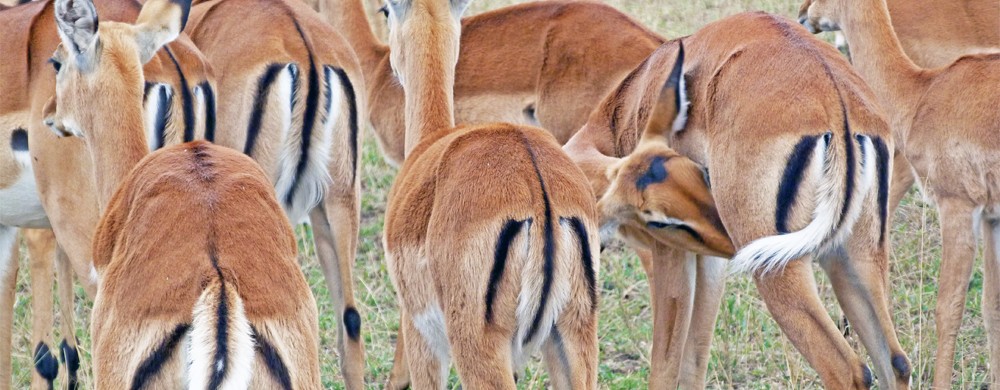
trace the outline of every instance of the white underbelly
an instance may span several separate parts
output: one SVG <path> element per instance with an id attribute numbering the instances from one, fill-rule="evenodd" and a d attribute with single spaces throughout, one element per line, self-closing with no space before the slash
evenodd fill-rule
<path id="1" fill-rule="evenodd" d="M 31 228 L 49 228 L 50 224 L 41 203 L 33 173 L 28 170 L 22 170 L 20 177 L 10 187 L 0 188 L 0 224 L 8 226 Z"/>

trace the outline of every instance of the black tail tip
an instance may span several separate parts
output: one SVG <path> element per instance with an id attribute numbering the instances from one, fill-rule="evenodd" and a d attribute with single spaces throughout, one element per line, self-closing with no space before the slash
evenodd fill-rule
<path id="1" fill-rule="evenodd" d="M 51 352 L 48 346 L 43 342 L 39 342 L 35 348 L 34 359 L 35 368 L 37 373 L 51 384 L 58 375 L 59 362 Z"/>
<path id="2" fill-rule="evenodd" d="M 345 309 L 343 317 L 343 323 L 346 331 L 349 338 L 356 341 L 359 339 L 361 330 L 361 318 L 357 310 L 351 306 Z"/>

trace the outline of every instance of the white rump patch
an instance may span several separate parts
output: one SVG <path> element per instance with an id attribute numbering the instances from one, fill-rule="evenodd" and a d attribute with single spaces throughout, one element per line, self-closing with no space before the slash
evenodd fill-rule
<path id="1" fill-rule="evenodd" d="M 228 304 L 227 333 L 228 337 L 225 361 L 216 359 L 216 351 L 218 347 L 216 340 L 218 320 L 217 316 L 220 299 L 219 282 L 214 282 L 202 292 L 194 308 L 187 357 L 188 369 L 187 376 L 189 389 L 206 389 L 214 372 L 225 371 L 224 378 L 218 389 L 233 390 L 247 389 L 252 378 L 252 372 L 255 355 L 253 334 L 248 320 L 245 315 L 243 304 L 235 289 L 226 286 L 226 299 Z"/>
<path id="2" fill-rule="evenodd" d="M 679 109 L 672 126 L 672 131 L 675 133 L 684 129 L 688 118 L 689 109 L 691 104 L 687 94 L 686 86 L 686 82 L 683 71 L 682 71 L 678 81 L 677 89 L 680 100 L 679 103 Z"/>
<path id="3" fill-rule="evenodd" d="M 157 83 L 152 86 L 145 97 L 144 106 L 144 123 L 148 146 L 151 151 L 155 150 L 159 141 L 156 131 L 156 124 L 162 115 L 158 110 L 162 100 L 166 99 L 167 111 L 162 114 L 165 126 L 165 139 L 169 139 L 166 135 L 167 128 L 169 124 L 173 92 L 172 88 L 168 85 L 163 83 Z"/>

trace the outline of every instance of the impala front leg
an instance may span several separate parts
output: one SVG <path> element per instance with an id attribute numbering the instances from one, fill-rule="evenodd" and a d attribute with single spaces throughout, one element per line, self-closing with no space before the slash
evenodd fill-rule
<path id="1" fill-rule="evenodd" d="M 74 306 L 75 298 L 73 280 L 73 269 L 67 254 L 57 245 L 56 250 L 57 255 L 56 260 L 57 287 L 59 295 L 62 333 L 63 340 L 60 345 L 60 357 L 65 369 L 62 381 L 62 388 L 68 390 L 76 390 L 78 386 L 78 371 L 80 367 L 80 360 L 75 332 L 75 317 Z"/>
<path id="2" fill-rule="evenodd" d="M 17 276 L 19 261 L 17 241 L 17 229 L 9 226 L 0 225 L 0 280 L 3 284 L 0 293 L 0 306 L 4 315 L 0 323 L 0 389 L 10 389 L 12 375 L 11 370 L 13 313 L 15 297 Z"/>
<path id="3" fill-rule="evenodd" d="M 985 245 L 984 257 L 985 269 L 983 281 L 983 313 L 985 320 L 989 345 L 991 376 L 991 387 L 1000 386 L 1000 217 L 989 220 L 984 220 L 982 228 Z"/>
<path id="4" fill-rule="evenodd" d="M 54 272 L 55 238 L 51 230 L 45 229 L 21 229 L 29 252 L 30 276 L 32 288 L 32 328 L 33 362 L 32 389 L 44 390 L 53 388 L 54 382 L 58 374 L 59 366 L 55 345 L 52 341 L 53 313 L 53 299 L 52 290 L 54 279 Z"/>
<path id="5" fill-rule="evenodd" d="M 938 299 L 935 311 L 938 344 L 936 358 L 933 388 L 951 388 L 954 361 L 955 347 L 964 311 L 969 282 L 971 277 L 976 249 L 975 238 L 968 232 L 972 224 L 974 207 L 962 201 L 943 199 L 938 200 L 943 247 L 939 278 Z"/>
<path id="6" fill-rule="evenodd" d="M 697 261 L 697 271 L 693 312 L 690 328 L 685 346 L 680 381 L 680 389 L 704 389 L 711 346 L 715 326 L 724 293 L 727 273 L 726 266 L 728 259 L 716 257 L 699 255 Z"/>
<path id="7" fill-rule="evenodd" d="M 654 256 L 651 265 L 650 281 L 653 305 L 653 343 L 651 355 L 651 366 L 649 385 L 650 389 L 674 389 L 678 386 L 692 312 L 695 294 L 695 276 L 697 269 L 695 256 L 687 254 L 683 251 L 657 243 L 653 250 Z"/>

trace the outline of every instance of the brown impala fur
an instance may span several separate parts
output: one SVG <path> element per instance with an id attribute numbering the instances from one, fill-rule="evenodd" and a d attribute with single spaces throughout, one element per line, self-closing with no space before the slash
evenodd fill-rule
<path id="1" fill-rule="evenodd" d="M 482 123 L 499 121 L 539 126 L 551 132 L 561 144 L 579 129 L 592 109 L 618 81 L 662 43 L 663 39 L 631 18 L 609 6 L 597 3 L 557 0 L 514 5 L 463 19 L 460 51 L 455 80 L 455 116 L 457 123 Z M 321 5 L 327 18 L 347 39 L 357 53 L 365 72 L 370 119 L 385 159 L 395 165 L 401 164 L 405 152 L 413 148 L 416 142 L 404 138 L 403 92 L 392 72 L 389 61 L 389 49 L 374 36 L 360 0 L 322 0 Z M 610 55 L 595 56 L 591 53 L 615 53 Z"/>
<path id="2" fill-rule="evenodd" d="M 264 173 L 252 160 L 232 150 L 199 141 L 168 147 L 150 154 L 142 127 L 142 66 L 161 46 L 177 37 L 187 19 L 190 4 L 153 0 L 146 2 L 135 25 L 112 22 L 98 23 L 96 10 L 90 0 L 56 0 L 56 20 L 62 42 L 53 59 L 62 66 L 57 76 L 56 111 L 46 120 L 58 131 L 83 137 L 93 159 L 103 215 L 94 237 L 94 264 L 101 279 L 93 308 L 92 333 L 96 388 L 319 388 L 317 313 L 311 292 L 297 265 L 295 238 Z"/>
<path id="3" fill-rule="evenodd" d="M 60 270 L 68 270 L 70 264 L 90 296 L 96 289 L 91 257 L 91 238 L 99 217 L 91 160 L 80 140 L 58 138 L 41 122 L 54 94 L 54 70 L 51 64 L 46 63 L 59 42 L 53 19 L 53 7 L 51 1 L 38 1 L 0 12 L 0 52 L 6 53 L 0 65 L 0 136 L 3 141 L 0 154 L 0 223 L 9 226 L 53 227 L 59 238 L 57 261 Z M 195 48 L 185 37 L 169 45 L 169 50 L 162 50 L 143 68 L 148 82 L 145 116 L 150 137 L 162 132 L 167 142 L 203 134 L 208 126 L 206 100 L 212 95 L 207 78 L 207 67 Z M 136 2 L 100 0 L 96 4 L 105 20 L 134 21 L 140 7 Z M 75 338 L 69 337 L 60 349 L 68 356 L 65 385 L 75 382 L 78 363 Z M 42 312 L 51 312 L 51 301 L 37 296 L 34 301 L 43 305 L 34 311 L 33 334 L 42 334 L 53 325 Z M 16 274 L 9 274 L 2 285 L 5 307 L 12 307 Z M 9 378 L 10 365 L 8 344 L 0 343 L 0 377 Z M 31 268 L 41 273 L 33 276 L 32 280 L 52 272 L 51 261 L 42 260 Z M 51 350 L 47 340 L 32 340 L 37 351 Z M 59 285 L 61 297 L 72 297 L 71 284 Z M 39 388 L 47 388 L 37 369 L 32 386 Z M 41 354 L 34 360 L 55 367 L 55 358 L 47 359 Z M 63 310 L 63 325 L 72 324 L 72 311 Z M 161 106 L 157 94 L 162 93 L 173 97 Z M 5 247 L 0 252 L 0 259 L 9 260 Z M 72 279 L 71 273 L 59 277 L 61 281 Z M 2 380 L 0 388 L 9 387 L 9 381 Z M 11 322 L 5 314 L 0 322 Z M 10 340 L 7 332 L 1 339 Z M 51 253 L 39 257 L 51 258 Z"/>
<path id="4" fill-rule="evenodd" d="M 881 0 L 835 1 L 822 0 L 813 2 L 808 11 L 809 21 L 826 30 L 842 29 L 854 52 L 854 64 L 890 110 L 890 117 L 899 148 L 909 161 L 925 195 L 937 205 L 941 220 L 943 250 L 939 282 L 939 295 L 935 313 L 938 338 L 934 383 L 935 388 L 947 388 L 951 386 L 956 338 L 960 327 L 980 229 L 986 245 L 983 296 L 983 309 L 988 335 L 993 385 L 1000 384 L 1000 295 L 1000 259 L 997 248 L 1000 243 L 1000 115 L 995 106 L 1000 99 L 1000 54 L 966 56 L 945 67 L 925 70 L 913 64 L 904 53 L 892 28 L 885 3 Z"/>
<path id="5" fill-rule="evenodd" d="M 935 68 L 949 65 L 963 55 L 1000 52 L 1000 1 L 991 0 L 886 0 L 893 28 L 906 55 L 918 66 L 925 68 Z M 897 150 L 894 156 L 894 166 L 888 211 L 892 214 L 914 183 L 912 168 L 904 155 Z M 809 21 L 807 11 L 813 0 L 807 0 L 800 6 L 799 21 L 813 32 L 819 32 L 818 27 Z"/>
<path id="6" fill-rule="evenodd" d="M 819 373 L 825 385 L 832 388 L 866 387 L 873 380 L 869 371 L 840 334 L 817 297 L 809 259 L 815 256 L 829 275 L 842 307 L 855 325 L 886 388 L 908 387 L 909 364 L 896 338 L 889 313 L 887 292 L 888 248 L 886 242 L 888 184 L 892 143 L 888 126 L 870 91 L 838 53 L 786 20 L 767 14 L 750 12 L 712 23 L 683 41 L 688 54 L 685 66 L 692 109 L 686 122 L 673 127 L 668 137 L 671 147 L 707 167 L 711 173 L 712 193 L 722 220 L 738 251 L 732 268 L 751 271 L 768 308 L 791 341 Z M 620 156 L 634 149 L 657 92 L 667 73 L 676 45 L 667 44 L 630 75 L 567 147 L 590 142 L 608 156 Z"/>
<path id="7" fill-rule="evenodd" d="M 552 135 L 538 128 L 501 124 L 454 128 L 453 89 L 459 52 L 460 18 L 467 1 L 406 0 L 387 4 L 390 31 L 391 61 L 406 94 L 406 138 L 415 142 L 390 192 L 386 220 L 385 247 L 401 306 L 406 354 L 414 389 L 444 388 L 450 360 L 453 356 L 464 388 L 514 388 L 515 375 L 532 353 L 542 346 L 553 385 L 558 388 L 597 388 L 596 286 L 597 220 L 591 192 L 581 171 L 565 156 Z"/>
<path id="8" fill-rule="evenodd" d="M 216 135 L 215 143 L 243 151 L 256 160 L 268 174 L 291 221 L 298 223 L 307 216 L 313 224 L 317 251 L 336 312 L 340 316 L 338 346 L 342 370 L 348 389 L 362 389 L 364 377 L 364 357 L 360 315 L 354 298 L 352 274 L 359 232 L 360 183 L 358 170 L 361 116 L 365 111 L 363 95 L 365 88 L 359 62 L 348 44 L 312 10 L 297 0 L 212 0 L 196 2 L 187 31 L 218 73 L 219 98 L 218 121 L 228 125 Z"/>

